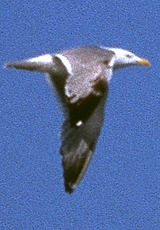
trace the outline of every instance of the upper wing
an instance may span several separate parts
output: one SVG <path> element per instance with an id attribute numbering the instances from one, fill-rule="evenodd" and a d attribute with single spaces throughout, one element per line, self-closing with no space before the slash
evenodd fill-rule
<path id="1" fill-rule="evenodd" d="M 106 78 L 103 74 L 102 68 L 99 67 L 91 73 L 88 69 L 81 69 L 81 73 L 76 72 L 76 77 L 74 71 L 74 76 L 70 76 L 66 82 L 67 86 L 65 87 L 68 103 L 67 101 L 67 106 L 69 111 L 69 115 L 66 121 L 63 126 L 61 138 L 62 143 L 61 146 L 61 153 L 63 157 L 62 164 L 63 164 L 65 185 L 66 191 L 71 193 L 79 183 L 83 176 L 91 159 L 102 125 L 104 117 L 104 108 L 107 94 L 108 90 L 108 84 Z M 108 74 L 111 74 L 110 70 L 108 68 Z"/>
<path id="2" fill-rule="evenodd" d="M 104 104 L 105 106 L 106 94 L 105 96 L 104 94 L 99 103 L 87 121 L 78 127 L 72 126 L 71 125 L 70 121 L 68 120 L 64 123 L 61 136 L 61 153 L 63 157 L 62 161 L 64 172 L 65 187 L 66 191 L 67 192 L 72 193 L 75 188 L 78 184 L 82 178 L 87 168 L 90 161 L 97 141 L 103 121 L 104 115 Z"/>

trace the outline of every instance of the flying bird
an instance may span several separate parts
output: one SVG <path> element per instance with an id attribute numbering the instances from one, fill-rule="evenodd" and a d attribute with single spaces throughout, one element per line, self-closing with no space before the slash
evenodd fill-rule
<path id="1" fill-rule="evenodd" d="M 66 192 L 72 193 L 82 178 L 92 157 L 104 118 L 104 109 L 108 91 L 108 84 L 111 79 L 113 71 L 115 69 L 127 66 L 141 64 L 141 65 L 150 66 L 150 62 L 137 56 L 130 52 L 123 49 L 92 46 L 85 46 L 67 50 L 54 54 L 48 54 L 18 62 L 9 63 L 5 65 L 8 68 L 14 67 L 14 68 L 34 71 L 45 72 L 50 83 L 57 95 L 60 103 L 65 120 L 62 128 L 61 137 L 61 145 L 60 152 L 62 156 L 62 162 L 64 173 L 64 183 Z"/>

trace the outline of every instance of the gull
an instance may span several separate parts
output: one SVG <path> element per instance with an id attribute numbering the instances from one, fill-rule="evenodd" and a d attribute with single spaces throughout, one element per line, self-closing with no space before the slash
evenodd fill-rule
<path id="1" fill-rule="evenodd" d="M 81 47 L 65 50 L 58 53 L 43 55 L 18 62 L 9 63 L 5 65 L 8 68 L 14 67 L 14 68 L 33 71 L 37 71 L 46 73 L 47 78 L 50 84 L 53 88 L 58 98 L 65 119 L 61 133 L 61 142 L 60 153 L 62 156 L 62 162 L 64 173 L 64 178 L 65 192 L 72 193 L 81 180 L 88 166 L 95 148 L 97 140 L 98 139 L 104 118 L 104 109 L 108 91 L 108 84 L 112 77 L 113 70 L 132 65 L 139 65 L 150 66 L 150 62 L 148 60 L 141 58 L 126 50 L 118 48 L 111 48 L 95 46 L 84 46 Z"/>

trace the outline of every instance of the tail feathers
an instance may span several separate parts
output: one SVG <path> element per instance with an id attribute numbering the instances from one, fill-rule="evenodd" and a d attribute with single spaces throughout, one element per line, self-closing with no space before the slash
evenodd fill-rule
<path id="1" fill-rule="evenodd" d="M 35 70 L 40 71 L 42 69 L 42 65 L 41 63 L 37 63 L 25 61 L 20 61 L 22 62 L 18 62 L 8 63 L 4 66 L 7 68 L 12 68 L 21 69 L 33 71 L 37 71 Z"/>
<path id="2" fill-rule="evenodd" d="M 28 70 L 33 71 L 31 70 L 43 72 L 48 72 L 49 70 L 53 69 L 54 64 L 53 60 L 53 56 L 49 54 L 45 54 L 47 55 L 42 55 L 34 58 L 26 59 L 28 60 L 23 60 L 18 62 L 14 62 L 8 63 L 4 66 L 7 68 L 14 68 Z"/>

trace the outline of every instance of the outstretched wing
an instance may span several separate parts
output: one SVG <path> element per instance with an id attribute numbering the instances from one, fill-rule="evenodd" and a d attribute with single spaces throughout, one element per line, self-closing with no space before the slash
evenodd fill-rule
<path id="1" fill-rule="evenodd" d="M 102 125 L 104 116 L 104 108 L 106 96 L 104 94 L 99 103 L 93 112 L 88 119 L 88 120 L 78 127 L 74 126 L 72 126 L 69 120 L 66 120 L 66 121 L 63 126 L 61 137 L 61 153 L 63 157 L 62 162 L 64 173 L 65 186 L 66 192 L 72 193 L 73 191 L 79 183 L 83 176 L 87 168 L 92 156 Z"/>
<path id="2" fill-rule="evenodd" d="M 96 70 L 92 68 L 92 72 L 87 69 L 81 69 L 81 72 L 74 72 L 74 75 L 69 77 L 66 82 L 67 86 L 65 87 L 67 98 L 67 105 L 69 113 L 68 119 L 66 121 L 63 126 L 61 138 L 62 143 L 61 148 L 61 153 L 63 157 L 62 164 L 63 164 L 64 172 L 65 187 L 67 192 L 71 193 L 79 183 L 83 176 L 91 159 L 102 125 L 104 117 L 104 108 L 107 94 L 108 90 L 108 84 L 106 78 L 103 74 L 102 67 L 98 66 Z M 108 74 L 111 74 L 110 70 L 108 68 Z"/>

